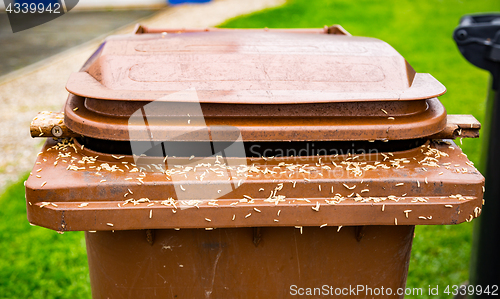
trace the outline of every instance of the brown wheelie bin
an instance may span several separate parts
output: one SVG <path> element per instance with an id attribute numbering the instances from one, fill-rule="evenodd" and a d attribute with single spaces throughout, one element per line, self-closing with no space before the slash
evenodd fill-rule
<path id="1" fill-rule="evenodd" d="M 403 297 L 415 225 L 457 224 L 478 217 L 482 208 L 484 179 L 452 139 L 478 136 L 480 124 L 470 115 L 448 115 L 438 98 L 446 88 L 430 75 L 416 72 L 405 59 L 389 45 L 377 39 L 351 36 L 340 25 L 318 29 L 202 29 L 154 29 L 138 26 L 135 34 L 109 37 L 77 73 L 72 74 L 67 83 L 69 96 L 63 113 L 40 113 L 30 126 L 33 137 L 49 137 L 26 184 L 28 218 L 30 223 L 59 231 L 85 231 L 93 298 L 283 298 L 312 294 L 315 298 L 343 295 L 352 298 Z"/>

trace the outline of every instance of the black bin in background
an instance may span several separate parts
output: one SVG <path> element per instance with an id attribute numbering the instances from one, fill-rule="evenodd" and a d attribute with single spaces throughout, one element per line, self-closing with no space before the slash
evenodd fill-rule
<path id="1" fill-rule="evenodd" d="M 499 91 L 500 85 L 500 13 L 491 14 L 466 15 L 461 18 L 459 26 L 455 29 L 453 37 L 460 51 L 465 58 L 474 65 L 491 72 L 490 88 L 488 93 L 486 111 L 482 132 L 483 136 L 480 170 L 485 175 L 485 207 L 480 218 L 475 222 L 469 284 L 475 286 L 481 285 L 484 290 L 488 285 L 491 290 L 492 285 L 500 285 L 500 144 L 500 95 Z M 475 298 L 484 297 L 477 294 Z"/>

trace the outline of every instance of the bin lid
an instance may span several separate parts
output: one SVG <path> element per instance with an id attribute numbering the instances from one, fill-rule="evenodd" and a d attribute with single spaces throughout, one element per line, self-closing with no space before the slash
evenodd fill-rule
<path id="1" fill-rule="evenodd" d="M 149 30 L 147 34 L 110 36 L 79 72 L 72 74 L 67 83 L 67 90 L 71 93 L 65 109 L 65 122 L 72 131 L 92 138 L 123 141 L 130 140 L 170 140 L 172 134 L 185 137 L 185 141 L 197 141 L 184 133 L 212 126 L 233 126 L 240 130 L 244 141 L 369 140 L 395 140 L 419 138 L 432 135 L 443 130 L 446 124 L 446 111 L 436 97 L 445 92 L 445 87 L 429 74 L 416 73 L 400 54 L 386 43 L 377 39 L 337 34 L 327 34 L 333 30 L 285 30 L 212 29 L 208 30 L 167 30 L 163 33 L 153 33 L 161 30 Z M 130 115 L 152 103 L 156 107 L 147 114 L 149 129 L 154 134 L 129 134 L 144 131 L 144 127 L 131 124 Z M 200 123 L 190 118 L 204 118 Z"/>
<path id="2" fill-rule="evenodd" d="M 124 35 L 114 36 L 107 39 L 98 57 L 82 71 L 72 74 L 67 82 L 67 90 L 75 95 L 97 99 L 135 101 L 190 101 L 189 97 L 169 97 L 172 93 L 193 89 L 197 91 L 199 103 L 258 104 L 285 104 L 366 101 L 392 101 L 425 99 L 442 95 L 446 88 L 429 74 L 416 73 L 400 54 L 388 44 L 378 39 L 340 35 L 264 30 L 226 30 L 159 34 Z"/>

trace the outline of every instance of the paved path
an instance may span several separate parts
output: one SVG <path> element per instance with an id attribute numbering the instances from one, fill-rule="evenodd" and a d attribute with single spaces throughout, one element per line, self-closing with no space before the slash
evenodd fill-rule
<path id="1" fill-rule="evenodd" d="M 66 50 L 103 35 L 111 31 L 131 23 L 138 19 L 150 16 L 159 10 L 116 10 L 114 11 L 73 11 L 45 24 L 26 30 L 15 33 L 12 33 L 8 20 L 8 15 L 5 13 L 0 13 L 0 76 L 19 69 Z"/>
<path id="2" fill-rule="evenodd" d="M 8 182 L 17 180 L 21 174 L 32 169 L 36 155 L 44 140 L 31 138 L 29 134 L 29 125 L 33 117 L 40 111 L 60 111 L 66 100 L 67 95 L 65 84 L 70 73 L 77 71 L 84 62 L 102 41 L 103 37 L 88 42 L 30 66 L 0 78 L 0 194 Z M 250 1 L 236 0 L 216 0 L 209 3 L 200 5 L 184 5 L 167 8 L 146 19 L 140 21 L 144 25 L 158 27 L 207 27 L 214 26 L 230 18 L 283 4 L 285 0 L 254 0 Z M 133 24 L 110 33 L 121 34 L 132 32 Z"/>

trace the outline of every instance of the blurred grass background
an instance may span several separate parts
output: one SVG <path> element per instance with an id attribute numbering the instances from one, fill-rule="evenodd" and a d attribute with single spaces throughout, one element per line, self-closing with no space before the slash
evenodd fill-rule
<path id="1" fill-rule="evenodd" d="M 30 226 L 26 218 L 26 212 L 23 182 L 26 178 L 8 188 L 0 198 L 0 256 L 0 298 L 91 298 L 84 236 L 83 232 L 68 232 L 62 235 L 42 227 Z"/>
<path id="2" fill-rule="evenodd" d="M 289 0 L 284 6 L 228 20 L 220 27 L 235 28 L 282 28 L 321 27 L 325 25 L 340 24 L 353 35 L 374 37 L 386 41 L 402 54 L 417 72 L 430 73 L 447 87 L 448 92 L 440 98 L 450 114 L 472 114 L 480 121 L 484 119 L 486 94 L 488 87 L 488 73 L 472 66 L 462 58 L 451 37 L 460 17 L 467 13 L 500 11 L 500 0 L 461 1 L 457 0 L 432 0 L 422 1 L 400 0 L 381 1 L 317 0 Z M 0 294 L 0 298 L 90 298 L 90 292 L 84 236 L 82 232 L 68 232 L 63 235 L 43 228 L 30 226 L 26 219 L 23 179 L 10 187 L 0 196 Z M 417 226 L 407 284 L 411 288 L 460 284 L 467 281 L 472 236 L 472 223 L 465 223 L 454 226 Z M 462 147 L 472 161 L 478 163 L 481 144 L 481 139 L 464 139 Z M 451 298 L 442 294 L 438 298 Z"/>

